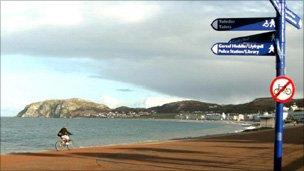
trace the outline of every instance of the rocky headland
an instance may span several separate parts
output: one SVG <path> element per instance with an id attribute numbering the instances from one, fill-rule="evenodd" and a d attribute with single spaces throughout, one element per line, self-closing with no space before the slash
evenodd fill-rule
<path id="1" fill-rule="evenodd" d="M 110 111 L 110 108 L 105 105 L 92 102 L 76 98 L 71 98 L 73 99 L 57 100 L 48 100 L 40 102 L 33 103 L 26 106 L 22 111 L 18 113 L 17 117 L 39 117 L 60 118 L 64 118 L 83 117 L 96 116 L 101 113 Z"/>

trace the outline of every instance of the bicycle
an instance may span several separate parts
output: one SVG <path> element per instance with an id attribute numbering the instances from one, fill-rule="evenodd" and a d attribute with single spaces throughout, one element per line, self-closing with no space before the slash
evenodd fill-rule
<path id="1" fill-rule="evenodd" d="M 291 93 L 291 89 L 286 87 L 283 91 L 286 95 L 290 95 Z M 283 86 L 280 86 L 280 84 L 278 84 L 278 87 L 274 89 L 274 94 L 277 94 L 279 91 Z"/>
<path id="2" fill-rule="evenodd" d="M 67 141 L 60 138 L 56 141 L 55 145 L 55 149 L 58 151 L 69 150 L 73 148 L 73 143 L 72 143 L 73 141 L 71 139 Z"/>

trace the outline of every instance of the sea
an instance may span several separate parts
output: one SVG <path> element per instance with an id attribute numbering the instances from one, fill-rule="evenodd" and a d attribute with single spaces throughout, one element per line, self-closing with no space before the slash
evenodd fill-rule
<path id="1" fill-rule="evenodd" d="M 219 134 L 232 133 L 241 131 L 245 128 L 241 124 L 225 121 L 200 121 L 178 120 L 173 119 L 171 120 L 137 119 L 112 119 L 90 118 L 73 118 L 69 119 L 61 118 L 30 118 L 8 117 L 1 117 L 1 154 L 24 152 L 33 152 L 49 150 L 55 150 L 54 145 L 58 139 L 57 134 L 62 127 L 65 127 L 72 133 L 71 138 L 73 141 L 73 146 L 77 148 L 122 144 L 149 142 L 202 136 Z"/>

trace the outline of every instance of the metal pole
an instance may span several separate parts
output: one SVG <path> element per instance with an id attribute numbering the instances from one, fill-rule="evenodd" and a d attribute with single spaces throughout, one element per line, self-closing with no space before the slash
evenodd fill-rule
<path id="1" fill-rule="evenodd" d="M 277 53 L 276 56 L 276 76 L 286 75 L 285 74 L 285 10 L 286 0 L 279 0 L 281 14 L 280 15 L 277 11 L 277 21 L 276 40 Z M 278 103 L 277 101 L 276 106 L 275 128 L 275 132 L 274 153 L 274 171 L 281 171 L 282 169 L 282 164 L 283 142 L 283 108 L 284 104 L 282 103 Z"/>

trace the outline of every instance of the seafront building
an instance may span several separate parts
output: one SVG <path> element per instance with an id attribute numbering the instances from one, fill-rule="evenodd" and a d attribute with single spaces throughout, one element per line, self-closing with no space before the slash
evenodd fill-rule
<path id="1" fill-rule="evenodd" d="M 296 121 L 294 122 L 300 123 L 304 123 L 304 108 L 300 108 L 295 104 L 290 107 L 291 108 L 284 107 L 283 110 L 283 120 L 286 121 L 288 117 L 290 119 L 288 120 Z M 266 113 L 261 116 L 259 116 L 260 123 L 260 127 L 265 127 L 274 128 L 275 126 L 275 114 L 270 114 Z"/>
<path id="2" fill-rule="evenodd" d="M 295 104 L 291 106 L 289 111 L 288 112 L 291 118 L 297 122 L 304 123 L 304 110 L 303 106 L 302 108 L 300 108 Z"/>
<path id="3" fill-rule="evenodd" d="M 265 116 L 260 116 L 260 127 L 263 128 L 274 128 L 275 126 L 275 116 L 273 115 L 263 115 Z"/>
<path id="4" fill-rule="evenodd" d="M 258 122 L 260 121 L 260 114 L 258 113 L 256 114 L 251 114 L 247 115 L 247 118 L 249 121 Z"/>

